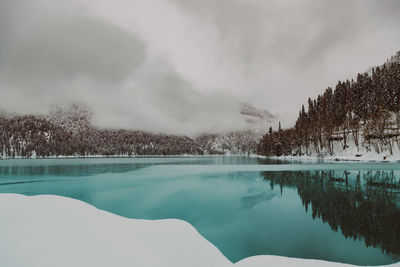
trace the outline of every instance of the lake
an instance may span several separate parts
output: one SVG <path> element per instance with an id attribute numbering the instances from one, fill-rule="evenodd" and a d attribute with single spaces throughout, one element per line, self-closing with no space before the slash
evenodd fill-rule
<path id="1" fill-rule="evenodd" d="M 241 157 L 221 157 L 112 158 L 84 159 L 54 159 L 0 160 L 0 193 L 19 193 L 27 195 L 50 194 L 70 197 L 84 201 L 98 208 L 129 218 L 152 219 L 176 218 L 189 222 L 207 239 L 220 249 L 225 256 L 234 262 L 253 255 L 276 255 L 317 259 L 361 265 L 375 265 L 388 264 L 400 261 L 400 163 L 304 163 Z"/>

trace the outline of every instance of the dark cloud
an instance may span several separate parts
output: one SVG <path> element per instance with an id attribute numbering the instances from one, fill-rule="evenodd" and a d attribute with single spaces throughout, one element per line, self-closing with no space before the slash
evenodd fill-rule
<path id="1" fill-rule="evenodd" d="M 53 88 L 54 83 L 69 81 L 80 78 L 85 78 L 108 83 L 121 82 L 131 75 L 133 71 L 145 61 L 146 53 L 144 44 L 134 36 L 122 30 L 99 19 L 77 16 L 66 17 L 63 13 L 44 17 L 40 14 L 26 19 L 20 23 L 20 27 L 7 36 L 12 36 L 1 48 L 2 59 L 0 63 L 0 76 L 3 81 L 38 88 Z M 6 36 L 2 31 L 1 36 Z"/>

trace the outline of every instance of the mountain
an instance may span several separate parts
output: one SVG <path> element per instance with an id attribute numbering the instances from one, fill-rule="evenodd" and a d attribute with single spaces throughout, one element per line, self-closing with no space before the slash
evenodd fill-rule
<path id="1" fill-rule="evenodd" d="M 277 122 L 277 117 L 266 110 L 259 109 L 250 104 L 251 103 L 243 102 L 245 103 L 241 103 L 240 114 L 244 120 L 245 118 L 246 123 L 250 129 L 257 129 L 255 130 L 265 129 L 270 126 L 268 125 Z"/>
<path id="2" fill-rule="evenodd" d="M 250 104 L 246 103 L 241 106 L 238 120 L 246 120 L 245 126 L 230 132 L 217 134 L 207 133 L 194 137 L 179 135 L 158 134 L 139 130 L 99 128 L 92 124 L 92 114 L 83 106 L 75 104 L 62 108 L 55 108 L 50 114 L 41 116 L 31 115 L 0 114 L 0 158 L 56 157 L 61 156 L 80 156 L 84 157 L 101 155 L 105 156 L 118 155 L 130 156 L 139 155 L 179 155 L 190 154 L 194 155 L 213 154 L 255 154 L 256 146 L 267 124 L 276 118 L 268 112 L 256 108 Z"/>
<path id="3" fill-rule="evenodd" d="M 277 124 L 278 118 L 266 110 L 256 108 L 251 103 L 244 102 L 240 104 L 240 111 L 239 118 L 245 121 L 245 125 L 243 128 L 231 131 L 225 133 L 215 134 L 206 133 L 199 136 L 195 139 L 206 154 L 256 154 L 256 150 L 257 144 L 268 127 L 273 124 Z"/>

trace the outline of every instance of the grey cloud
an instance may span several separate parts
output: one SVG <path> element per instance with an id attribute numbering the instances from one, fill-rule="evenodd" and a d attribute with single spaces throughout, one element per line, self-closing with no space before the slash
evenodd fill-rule
<path id="1" fill-rule="evenodd" d="M 45 112 L 53 106 L 78 101 L 89 106 L 93 111 L 96 124 L 102 127 L 111 127 L 141 129 L 162 132 L 194 135 L 207 130 L 217 132 L 243 126 L 243 121 L 237 118 L 238 108 L 236 100 L 223 92 L 217 92 L 206 96 L 193 84 L 177 73 L 169 63 L 159 59 L 149 58 L 145 41 L 141 40 L 136 34 L 113 24 L 101 18 L 79 12 L 71 8 L 64 11 L 49 2 L 43 1 L 27 9 L 22 3 L 29 5 L 28 1 L 17 0 L 16 2 L 2 3 L 2 7 L 11 12 L 11 16 L 7 17 L 8 26 L 0 29 L 0 37 L 7 40 L 0 45 L 0 67 L 0 105 L 8 111 L 19 112 Z"/>
<path id="2" fill-rule="evenodd" d="M 279 0 L 264 1 L 260 0 L 225 0 L 219 1 L 173 0 L 185 10 L 202 21 L 213 21 L 220 34 L 220 43 L 231 57 L 235 59 L 236 69 L 239 69 L 242 83 L 238 84 L 236 90 L 249 99 L 260 105 L 264 104 L 268 109 L 290 114 L 292 123 L 301 105 L 309 96 L 313 97 L 327 87 L 332 86 L 339 80 L 350 78 L 374 65 L 381 63 L 392 54 L 399 50 L 400 38 L 398 27 L 400 23 L 399 8 L 400 2 L 393 0 L 376 1 L 370 0 L 340 0 L 330 1 L 308 0 L 299 1 Z"/>
<path id="3" fill-rule="evenodd" d="M 239 112 L 239 106 L 236 99 L 223 92 L 218 92 L 207 95 L 198 92 L 192 84 L 181 77 L 172 69 L 167 65 L 155 75 L 152 71 L 154 69 L 151 63 L 150 65 L 144 65 L 134 76 L 135 85 L 131 87 L 126 88 L 121 95 L 116 96 L 112 93 L 108 96 L 101 96 L 100 99 L 107 99 L 114 98 L 115 103 L 111 103 L 107 101 L 111 105 L 104 104 L 102 109 L 98 109 L 95 113 L 95 118 L 100 126 L 105 126 L 118 128 L 123 127 L 123 128 L 130 127 L 150 130 L 156 132 L 161 132 L 176 134 L 180 134 L 184 133 L 193 136 L 203 132 L 222 132 L 246 127 L 244 119 L 238 116 Z M 93 102 L 98 102 L 99 100 L 95 98 L 88 102 L 91 106 L 95 106 Z"/>
<path id="4" fill-rule="evenodd" d="M 0 6 L 0 105 L 5 110 L 27 112 L 44 112 L 48 105 L 79 100 L 88 104 L 94 110 L 96 123 L 103 126 L 134 128 L 189 134 L 211 130 L 219 131 L 241 127 L 243 122 L 237 118 L 237 101 L 248 101 L 287 118 L 283 125 L 290 125 L 309 96 L 314 97 L 325 88 L 380 63 L 399 49 L 400 2 L 396 0 L 339 0 L 331 1 L 309 0 L 294 1 L 290 0 L 132 0 L 99 0 L 95 2 L 88 0 L 2 0 Z"/>
<path id="5" fill-rule="evenodd" d="M 21 86 L 53 87 L 55 82 L 65 81 L 80 78 L 86 78 L 106 82 L 120 82 L 127 78 L 134 70 L 144 62 L 146 56 L 145 45 L 135 37 L 116 27 L 98 19 L 78 16 L 67 17 L 62 14 L 52 14 L 46 17 L 38 17 L 42 14 L 37 14 L 20 22 L 20 28 L 9 35 L 13 36 L 0 48 L 3 56 L 0 62 L 0 73 L 2 80 L 12 83 L 22 84 Z M 6 36 L 2 31 L 1 36 Z"/>

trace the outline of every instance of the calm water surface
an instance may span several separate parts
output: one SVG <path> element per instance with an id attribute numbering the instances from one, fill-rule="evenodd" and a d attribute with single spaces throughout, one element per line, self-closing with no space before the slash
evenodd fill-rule
<path id="1" fill-rule="evenodd" d="M 178 218 L 190 222 L 201 234 L 215 245 L 233 262 L 254 255 L 267 254 L 318 259 L 362 265 L 376 265 L 400 262 L 400 163 L 355 163 L 305 164 L 240 157 L 171 157 L 164 158 L 100 159 L 8 160 L 0 161 L 0 193 L 20 193 L 28 195 L 53 194 L 75 198 L 116 214 L 131 218 L 153 219 Z"/>

